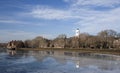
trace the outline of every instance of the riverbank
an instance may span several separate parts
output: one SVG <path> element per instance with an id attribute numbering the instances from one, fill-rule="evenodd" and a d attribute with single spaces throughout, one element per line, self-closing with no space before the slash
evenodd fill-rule
<path id="1" fill-rule="evenodd" d="M 19 48 L 18 50 L 32 51 L 38 51 L 47 50 L 60 51 L 72 51 L 76 52 L 89 53 L 94 53 L 105 54 L 118 55 L 120 56 L 120 50 L 112 49 L 76 49 L 62 48 Z"/>

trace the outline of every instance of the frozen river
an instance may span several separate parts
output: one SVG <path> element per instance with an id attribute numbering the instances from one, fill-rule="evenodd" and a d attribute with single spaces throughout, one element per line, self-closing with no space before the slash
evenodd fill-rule
<path id="1" fill-rule="evenodd" d="M 0 55 L 0 73 L 119 73 L 120 71 L 120 56 L 110 55 L 100 54 L 96 54 L 82 53 L 78 52 L 60 51 L 16 51 L 18 52 L 14 55 L 11 55 L 5 52 L 1 52 Z"/>

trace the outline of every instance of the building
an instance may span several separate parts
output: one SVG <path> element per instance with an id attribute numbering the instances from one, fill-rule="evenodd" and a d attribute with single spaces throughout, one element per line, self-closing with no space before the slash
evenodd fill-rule
<path id="1" fill-rule="evenodd" d="M 75 32 L 75 36 L 78 37 L 79 37 L 80 33 L 80 30 L 77 28 Z"/>
<path id="2" fill-rule="evenodd" d="M 120 49 L 120 39 L 115 40 L 113 42 L 113 46 L 118 49 Z"/>
<path id="3" fill-rule="evenodd" d="M 11 41 L 7 44 L 7 48 L 10 49 L 15 50 L 16 47 L 15 42 L 16 41 Z"/>

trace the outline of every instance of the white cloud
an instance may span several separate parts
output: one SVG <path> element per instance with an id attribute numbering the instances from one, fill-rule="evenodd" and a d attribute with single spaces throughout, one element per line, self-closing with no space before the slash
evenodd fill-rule
<path id="1" fill-rule="evenodd" d="M 29 14 L 36 18 L 46 19 L 50 20 L 54 20 L 55 19 L 56 20 L 67 19 L 80 18 L 77 16 L 72 14 L 71 11 L 67 10 L 61 10 L 47 7 L 41 7 L 39 6 L 38 8 L 38 6 L 34 8 Z"/>
<path id="2" fill-rule="evenodd" d="M 97 12 L 93 10 L 91 12 L 90 10 L 86 10 L 86 13 L 89 13 L 85 15 L 87 16 L 84 16 L 85 18 L 81 20 L 74 24 L 77 24 L 83 27 L 82 29 L 81 27 L 81 31 L 92 33 L 94 34 L 101 31 L 102 30 L 108 29 L 112 29 L 118 31 L 119 33 L 120 22 L 120 17 L 119 19 L 120 15 L 119 11 L 120 13 L 120 8 L 115 8 L 117 9 L 113 9 L 109 11 L 104 11 L 100 12 L 102 11 L 97 11 Z M 82 13 L 83 15 L 85 14 L 83 13 Z M 92 12 L 92 15 L 91 13 Z"/>
<path id="3" fill-rule="evenodd" d="M 45 25 L 46 27 L 47 24 L 40 22 L 35 22 L 29 21 L 17 20 L 6 19 L 4 18 L 5 19 L 0 19 L 0 23 L 10 24 L 11 25 L 23 25 L 21 26 L 27 25 L 31 25 L 40 26 L 44 26 Z"/>
<path id="4" fill-rule="evenodd" d="M 0 20 L 0 23 L 4 23 L 17 24 L 28 24 L 25 22 L 16 20 L 12 20 L 4 19 L 5 20 Z"/>
<path id="5" fill-rule="evenodd" d="M 39 26 L 38 25 L 42 26 L 45 25 L 47 26 L 49 22 L 49 21 L 48 20 L 58 20 L 63 21 L 63 25 L 64 24 L 64 20 L 67 20 L 68 22 L 65 21 L 65 23 L 71 24 L 75 24 L 75 28 L 76 27 L 76 23 L 78 27 L 76 28 L 80 28 L 80 31 L 83 32 L 87 32 L 91 34 L 95 34 L 101 31 L 101 30 L 108 29 L 112 29 L 118 32 L 120 31 L 120 0 L 64 0 L 64 1 L 69 3 L 69 7 L 67 8 L 60 9 L 47 6 L 42 6 L 36 5 L 38 6 L 32 6 L 31 4 L 30 8 L 28 5 L 25 9 L 27 10 L 21 13 L 15 14 L 12 18 L 14 19 L 11 19 L 11 17 L 0 17 L 0 23 L 12 24 L 16 24 L 35 25 Z M 0 40 L 4 39 L 6 39 L 2 41 L 8 41 L 13 39 L 14 41 L 16 39 L 20 40 L 30 39 L 41 35 L 47 38 L 52 38 L 53 36 L 54 35 L 45 34 L 41 34 L 30 32 L 20 31 L 0 30 L 0 35 L 1 33 Z M 40 21 L 41 22 L 37 21 L 40 19 L 40 20 L 42 19 L 46 20 L 46 22 L 48 21 L 48 23 L 46 25 L 44 22 Z M 99 7 L 103 7 L 103 9 L 107 7 L 108 8 L 107 10 L 103 10 L 99 9 Z M 71 20 L 76 21 L 75 23 L 70 23 Z M 96 11 L 96 9 L 92 9 L 92 7 L 98 7 Z M 20 20 L 13 20 L 17 18 Z M 32 20 L 33 21 L 29 21 L 30 20 L 28 19 Z M 24 21 L 27 20 L 29 20 L 28 21 Z M 36 18 L 37 20 L 35 20 Z"/>
<path id="6" fill-rule="evenodd" d="M 23 41 L 28 39 L 32 39 L 38 36 L 42 36 L 46 38 L 50 38 L 48 39 L 53 38 L 53 36 L 48 34 L 42 34 L 31 32 L 22 31 L 10 30 L 0 30 L 0 34 L 1 34 L 0 38 L 0 42 L 7 42 L 13 40 L 23 40 Z"/>
<path id="7" fill-rule="evenodd" d="M 108 29 L 112 29 L 118 32 L 120 31 L 120 17 L 119 19 L 120 15 L 120 0 L 64 0 L 65 2 L 69 2 L 70 4 L 70 10 L 74 12 L 74 14 L 79 16 L 80 17 L 82 18 L 80 19 L 75 23 L 74 24 L 80 25 L 80 28 L 81 32 L 87 32 L 91 34 L 95 34 L 101 31 L 102 30 Z M 100 7 L 104 7 L 102 8 L 104 9 L 105 6 L 106 7 L 109 9 L 104 10 L 101 10 L 99 7 Z M 94 7 L 98 7 L 98 8 L 97 9 L 93 9 Z"/>
<path id="8" fill-rule="evenodd" d="M 112 8 L 116 6 L 120 5 L 120 0 L 65 0 L 63 1 L 68 2 L 72 4 L 72 6 L 95 6 L 108 7 Z"/>
<path id="9" fill-rule="evenodd" d="M 74 24 L 81 25 L 78 27 L 82 28 L 80 30 L 84 32 L 93 33 L 93 34 L 105 29 L 111 29 L 115 30 L 119 32 L 120 22 L 120 12 L 119 14 L 120 10 L 120 0 L 65 0 L 63 1 L 68 2 L 70 3 L 68 9 L 59 9 L 43 6 L 38 6 L 40 5 L 32 7 L 33 8 L 29 13 L 28 11 L 28 15 L 38 19 L 45 19 L 46 21 L 49 20 L 64 20 L 62 21 L 67 20 L 65 19 L 72 21 L 70 20 L 74 20 L 77 22 L 72 24 Z M 96 9 L 92 9 L 90 6 L 96 7 L 98 6 L 105 8 L 103 7 L 107 7 L 109 9 L 107 10 L 102 10 L 98 8 L 100 7 L 98 7 L 97 11 Z"/>
<path id="10" fill-rule="evenodd" d="M 1 33 L 0 40 L 2 42 L 7 42 L 11 40 L 22 40 L 29 39 L 33 38 L 35 34 L 30 32 L 19 31 L 11 30 L 0 30 L 0 35 Z"/>
<path id="11" fill-rule="evenodd" d="M 90 33 L 94 34 L 95 32 L 97 33 L 102 30 L 107 29 L 112 29 L 118 31 L 119 31 L 119 28 L 117 27 L 120 27 L 119 23 L 120 23 L 119 19 L 120 20 L 119 16 L 120 18 L 120 7 L 119 7 L 112 9 L 103 11 L 90 9 L 88 6 L 88 8 L 86 7 L 87 8 L 82 7 L 84 8 L 81 7 L 81 8 L 77 6 L 73 7 L 70 6 L 67 10 L 53 9 L 55 8 L 46 7 L 42 7 L 38 6 L 38 7 L 33 9 L 31 13 L 31 15 L 35 17 L 36 18 L 51 20 L 66 20 L 64 19 L 72 20 L 76 20 L 76 23 L 72 23 L 75 24 L 82 26 L 81 31 Z M 96 0 L 91 0 L 91 2 L 87 0 L 79 0 L 75 0 L 76 3 L 73 4 L 76 4 L 78 2 L 80 5 L 82 2 L 83 1 L 83 3 L 86 3 L 83 5 L 87 5 L 87 3 L 90 4 L 96 5 L 98 2 L 100 6 L 101 5 L 106 6 L 104 5 L 110 6 L 110 5 L 114 6 L 114 4 L 118 3 L 116 2 L 120 3 L 119 2 L 118 0 L 111 2 L 113 0 L 109 0 L 108 2 L 108 0 L 101 2 L 101 0 L 100 1 Z M 70 1 L 68 0 L 67 0 L 65 1 Z"/>

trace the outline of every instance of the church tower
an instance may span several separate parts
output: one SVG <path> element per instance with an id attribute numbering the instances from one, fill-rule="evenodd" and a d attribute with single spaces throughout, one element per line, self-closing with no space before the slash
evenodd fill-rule
<path id="1" fill-rule="evenodd" d="M 80 30 L 77 28 L 75 32 L 75 36 L 78 37 L 79 37 L 80 33 Z"/>

